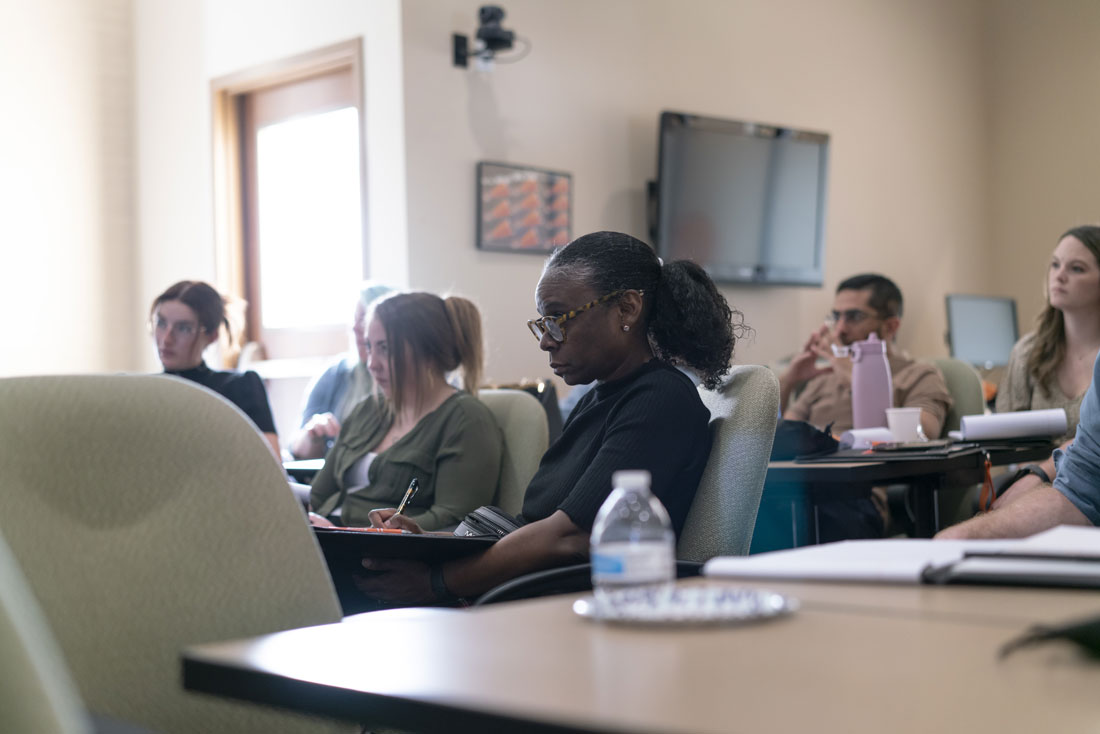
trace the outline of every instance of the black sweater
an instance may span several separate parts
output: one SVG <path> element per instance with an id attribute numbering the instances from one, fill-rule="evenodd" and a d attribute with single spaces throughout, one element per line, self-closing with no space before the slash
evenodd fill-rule
<path id="1" fill-rule="evenodd" d="M 675 368 L 654 358 L 623 379 L 600 384 L 581 399 L 564 426 L 562 435 L 546 452 L 526 492 L 521 516 L 527 521 L 541 520 L 561 508 L 579 528 L 590 529 L 601 505 L 612 490 L 611 478 L 614 471 L 626 469 L 646 469 L 652 474 L 652 490 L 669 512 L 675 531 L 679 535 L 710 452 L 709 414 L 692 382 Z"/>
<path id="2" fill-rule="evenodd" d="M 238 372 L 213 370 L 203 362 L 197 367 L 176 372 L 167 373 L 196 382 L 220 394 L 241 409 L 254 423 L 261 433 L 275 433 L 276 431 L 265 387 L 262 380 L 255 371 Z"/>

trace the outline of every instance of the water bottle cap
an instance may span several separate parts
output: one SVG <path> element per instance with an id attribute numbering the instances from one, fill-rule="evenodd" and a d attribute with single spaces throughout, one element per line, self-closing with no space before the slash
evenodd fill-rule
<path id="1" fill-rule="evenodd" d="M 850 346 L 851 355 L 854 362 L 860 361 L 863 357 L 868 356 L 886 353 L 886 343 L 880 340 L 873 331 L 866 340 L 862 341 L 853 342 Z"/>
<path id="2" fill-rule="evenodd" d="M 613 473 L 612 478 L 613 487 L 625 489 L 649 489 L 651 485 L 651 475 L 649 471 L 645 470 L 621 470 Z"/>

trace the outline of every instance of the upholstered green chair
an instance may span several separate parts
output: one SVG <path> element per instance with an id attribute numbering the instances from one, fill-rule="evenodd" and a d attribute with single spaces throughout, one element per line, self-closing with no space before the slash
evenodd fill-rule
<path id="1" fill-rule="evenodd" d="M 22 573 L 4 541 L 0 537 L 0 732 L 33 732 L 37 734 L 84 734 L 91 731 L 91 723 L 85 712 L 63 658 Z"/>
<path id="2" fill-rule="evenodd" d="M 546 412 L 538 400 L 525 391 L 510 389 L 481 389 L 478 394 L 480 399 L 492 412 L 503 434 L 503 448 L 501 472 L 494 504 L 514 516 L 520 512 L 526 487 L 533 477 L 548 446 L 548 424 Z"/>
<path id="3" fill-rule="evenodd" d="M 348 731 L 330 722 L 186 692 L 181 686 L 179 653 L 190 644 L 251 636 L 342 619 L 325 564 L 305 518 L 266 442 L 240 410 L 211 391 L 173 376 L 30 376 L 0 380 L 0 441 L 5 455 L 0 498 L 0 530 L 18 561 L 65 658 L 86 707 L 93 712 L 157 732 L 199 732 Z"/>
<path id="4" fill-rule="evenodd" d="M 953 405 L 947 413 L 941 435 L 946 436 L 948 431 L 959 429 L 962 416 L 984 414 L 985 402 L 981 379 L 974 367 L 960 360 L 948 357 L 931 360 L 943 376 L 948 390 L 953 400 Z"/>

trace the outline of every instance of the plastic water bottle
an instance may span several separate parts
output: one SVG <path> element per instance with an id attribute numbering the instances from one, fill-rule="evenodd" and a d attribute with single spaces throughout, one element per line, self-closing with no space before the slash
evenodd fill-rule
<path id="1" fill-rule="evenodd" d="M 668 593 L 675 575 L 675 537 L 667 511 L 661 503 L 650 491 L 651 477 L 648 471 L 616 471 L 612 478 L 614 489 L 601 507 L 594 522 L 590 543 L 592 578 L 597 610 L 602 614 L 608 614 L 623 595 L 615 593 L 623 589 L 636 589 L 644 593 Z"/>
<path id="2" fill-rule="evenodd" d="M 887 426 L 886 410 L 892 407 L 893 397 L 891 374 L 886 354 L 886 345 L 873 332 L 866 341 L 855 342 L 851 345 L 852 371 L 852 402 L 853 428 L 857 429 Z"/>

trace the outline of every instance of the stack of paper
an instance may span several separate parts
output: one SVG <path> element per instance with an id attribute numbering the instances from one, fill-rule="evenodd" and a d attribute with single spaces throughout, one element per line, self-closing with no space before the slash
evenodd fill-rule
<path id="1" fill-rule="evenodd" d="M 919 583 L 926 571 L 962 561 L 968 555 L 978 554 L 985 559 L 1001 553 L 1005 560 L 1040 557 L 1053 560 L 1086 559 L 1100 571 L 1100 528 L 1062 526 L 1025 539 L 955 541 L 951 540 L 900 539 L 847 541 L 746 556 L 713 558 L 703 568 L 704 575 L 719 577 L 795 580 L 821 580 L 899 583 Z"/>

